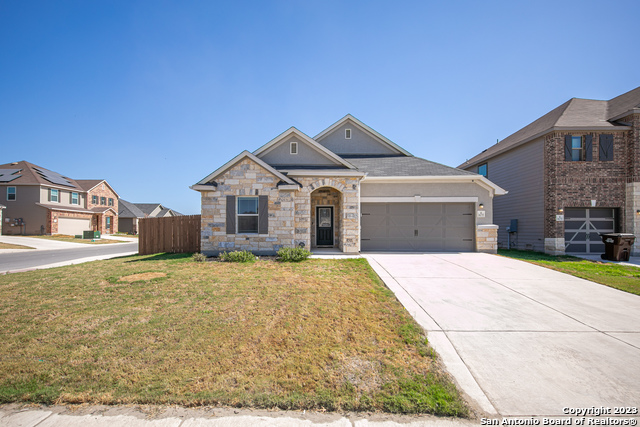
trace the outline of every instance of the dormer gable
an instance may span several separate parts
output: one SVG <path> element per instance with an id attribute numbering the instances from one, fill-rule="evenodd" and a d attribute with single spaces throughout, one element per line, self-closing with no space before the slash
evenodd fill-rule
<path id="1" fill-rule="evenodd" d="M 315 141 L 305 134 L 294 127 L 291 128 L 279 135 L 275 138 L 252 153 L 257 157 L 266 163 L 276 168 L 289 168 L 293 167 L 312 168 L 325 168 L 354 169 L 352 165 Z"/>
<path id="2" fill-rule="evenodd" d="M 360 121 L 348 113 L 347 115 L 313 138 L 315 141 L 329 150 L 341 156 L 411 156 L 413 155 Z"/>

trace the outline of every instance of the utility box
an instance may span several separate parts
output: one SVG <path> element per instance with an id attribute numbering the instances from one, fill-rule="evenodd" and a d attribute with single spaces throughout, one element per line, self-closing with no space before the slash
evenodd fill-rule
<path id="1" fill-rule="evenodd" d="M 625 233 L 605 233 L 600 235 L 605 246 L 605 253 L 601 255 L 602 260 L 619 261 L 629 261 L 632 246 L 635 240 L 635 236 L 633 234 Z"/>
<path id="2" fill-rule="evenodd" d="M 516 219 L 512 219 L 511 221 L 510 219 L 510 224 L 509 231 L 510 233 L 514 233 L 518 232 L 518 220 Z"/>
<path id="3" fill-rule="evenodd" d="M 99 231 L 95 231 L 90 230 L 86 231 L 83 231 L 83 239 L 93 239 L 100 238 L 100 233 Z"/>

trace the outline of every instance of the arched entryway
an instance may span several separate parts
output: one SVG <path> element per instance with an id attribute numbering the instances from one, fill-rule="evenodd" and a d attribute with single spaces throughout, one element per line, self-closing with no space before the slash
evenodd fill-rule
<path id="1" fill-rule="evenodd" d="M 343 194 L 335 188 L 328 186 L 324 186 L 314 190 L 310 195 L 311 207 L 311 248 L 336 248 L 342 250 L 342 202 Z"/>

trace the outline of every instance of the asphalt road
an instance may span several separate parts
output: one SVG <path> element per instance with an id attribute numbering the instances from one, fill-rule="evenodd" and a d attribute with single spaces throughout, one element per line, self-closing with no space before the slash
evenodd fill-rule
<path id="1" fill-rule="evenodd" d="M 31 269 L 52 267 L 60 265 L 64 265 L 73 264 L 101 259 L 105 259 L 134 254 L 138 252 L 138 242 L 133 243 L 120 243 L 97 245 L 86 245 L 86 247 L 82 247 L 66 249 L 44 250 L 23 250 L 16 252 L 0 254 L 0 273 L 4 273 L 10 271 L 19 271 Z"/>

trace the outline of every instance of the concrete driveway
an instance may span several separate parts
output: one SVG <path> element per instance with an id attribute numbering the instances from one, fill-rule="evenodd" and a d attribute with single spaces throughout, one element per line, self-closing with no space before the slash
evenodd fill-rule
<path id="1" fill-rule="evenodd" d="M 460 386 L 485 412 L 505 416 L 564 415 L 563 408 L 637 406 L 640 401 L 640 297 L 548 269 L 512 259 L 480 253 L 450 254 L 364 254 L 374 269 L 418 322 L 427 330 L 430 342 Z"/>

